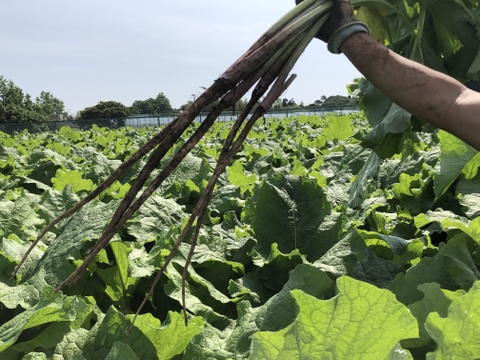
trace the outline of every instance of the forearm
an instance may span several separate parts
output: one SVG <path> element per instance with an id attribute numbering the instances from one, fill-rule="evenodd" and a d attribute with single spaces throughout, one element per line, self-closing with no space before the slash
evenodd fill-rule
<path id="1" fill-rule="evenodd" d="M 480 150 L 480 94 L 470 90 L 459 82 L 448 76 L 405 58 L 389 50 L 364 33 L 356 33 L 348 38 L 342 43 L 341 50 L 361 73 L 376 87 L 398 105 L 416 116 L 440 128 L 450 132 L 476 148 Z"/>

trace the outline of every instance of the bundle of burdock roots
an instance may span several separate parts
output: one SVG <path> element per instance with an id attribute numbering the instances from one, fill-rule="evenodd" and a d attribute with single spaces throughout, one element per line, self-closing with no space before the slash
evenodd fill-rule
<path id="1" fill-rule="evenodd" d="M 15 275 L 39 240 L 54 226 L 77 211 L 108 188 L 139 161 L 148 155 L 148 159 L 136 178 L 131 182 L 131 188 L 106 226 L 102 235 L 90 250 L 88 256 L 74 272 L 59 285 L 58 290 L 68 284 L 75 284 L 101 249 L 105 247 L 116 233 L 173 171 L 204 135 L 223 111 L 232 107 L 248 93 L 251 93 L 249 102 L 233 124 L 224 144 L 212 175 L 174 246 L 157 275 L 137 314 L 151 295 L 163 272 L 188 234 L 192 235 L 190 252 L 187 259 L 183 275 L 182 297 L 185 316 L 185 285 L 186 271 L 190 263 L 204 215 L 217 180 L 241 146 L 254 123 L 266 113 L 292 82 L 296 76 L 290 72 L 300 56 L 328 18 L 333 4 L 333 0 L 305 0 L 281 18 L 267 31 L 207 89 L 185 110 L 172 122 L 165 127 L 120 166 L 114 173 L 76 205 L 51 222 L 38 236 L 14 271 Z M 168 152 L 204 108 L 215 103 L 217 104 L 192 135 L 161 170 L 157 176 L 145 187 L 146 182 Z"/>

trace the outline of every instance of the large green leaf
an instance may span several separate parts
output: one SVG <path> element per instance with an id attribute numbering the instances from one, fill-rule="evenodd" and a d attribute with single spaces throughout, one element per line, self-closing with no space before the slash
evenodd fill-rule
<path id="1" fill-rule="evenodd" d="M 281 291 L 274 296 L 262 306 L 258 308 L 251 308 L 250 303 L 246 302 L 239 303 L 238 310 L 240 315 L 235 328 L 227 343 L 227 348 L 236 353 L 246 357 L 250 352 L 250 347 L 253 334 L 259 331 L 277 331 L 292 323 L 296 317 L 298 309 L 295 301 L 290 292 L 295 289 L 300 290 L 307 294 L 319 299 L 325 298 L 327 294 L 331 292 L 334 283 L 321 271 L 309 265 L 303 264 L 296 267 L 290 274 L 290 278 Z"/>
<path id="2" fill-rule="evenodd" d="M 167 234 L 168 234 L 172 226 L 177 226 L 181 224 L 186 216 L 181 206 L 176 203 L 173 199 L 167 199 L 158 194 L 154 194 L 146 201 L 138 211 L 136 216 L 127 222 L 126 226 L 125 226 L 129 234 L 133 236 L 139 242 L 143 244 L 157 239 L 158 238 L 162 239 Z"/>
<path id="3" fill-rule="evenodd" d="M 135 321 L 134 326 L 142 332 L 151 342 L 154 345 L 158 359 L 170 359 L 183 352 L 192 338 L 203 330 L 203 326 L 204 322 L 201 318 L 197 317 L 189 319 L 188 326 L 185 324 L 183 314 L 173 312 L 169 312 L 166 321 L 161 326 L 159 320 L 149 314 L 145 314 L 138 317 Z M 145 359 L 143 352 L 138 352 L 139 358 Z"/>
<path id="4" fill-rule="evenodd" d="M 283 176 L 279 174 L 268 181 L 263 182 L 258 189 L 258 194 L 255 198 L 255 214 L 252 220 L 252 227 L 258 241 L 256 249 L 263 257 L 269 258 L 272 244 L 277 242 L 279 250 L 283 253 L 288 253 L 295 249 L 299 249 L 303 253 L 311 260 L 317 259 L 338 241 L 338 237 L 341 230 L 341 219 L 331 214 L 331 207 L 321 187 L 314 181 L 294 176 Z"/>
<path id="5" fill-rule="evenodd" d="M 317 298 L 322 299 L 332 291 L 333 283 L 323 272 L 310 265 L 302 264 L 291 271 L 290 277 L 282 290 L 260 307 L 252 307 L 250 301 L 242 300 L 237 305 L 238 317 L 234 328 L 227 331 L 219 332 L 207 327 L 204 332 L 195 337 L 187 348 L 185 359 L 203 355 L 208 358 L 223 359 L 228 359 L 235 355 L 241 358 L 248 358 L 253 334 L 259 331 L 277 331 L 288 325 L 295 319 L 298 310 L 294 299 L 289 292 L 294 289 L 299 289 Z M 244 288 L 244 292 L 252 289 Z M 271 276 L 276 275 L 272 271 Z"/>
<path id="6" fill-rule="evenodd" d="M 432 282 L 419 285 L 417 289 L 425 295 L 422 299 L 408 306 L 413 315 L 417 318 L 419 325 L 421 337 L 425 339 L 431 339 L 425 327 L 425 322 L 430 313 L 434 312 L 445 318 L 448 314 L 448 310 L 453 300 L 458 297 L 462 296 L 465 292 L 461 290 L 454 292 L 446 290 L 440 288 L 440 284 Z"/>
<path id="7" fill-rule="evenodd" d="M 54 360 L 65 360 L 69 359 L 76 360 L 86 360 L 86 357 L 83 356 L 84 348 L 87 341 L 92 334 L 93 331 L 97 331 L 95 326 L 91 331 L 86 330 L 88 329 L 82 328 L 76 329 L 65 334 L 63 338 L 59 341 L 54 349 L 54 352 L 52 358 Z"/>
<path id="8" fill-rule="evenodd" d="M 437 198 L 444 194 L 448 188 L 462 173 L 467 164 L 471 161 L 474 161 L 478 152 L 454 136 L 444 131 L 439 132 L 441 154 L 439 171 L 435 173 L 435 182 L 434 184 L 435 194 Z"/>
<path id="9" fill-rule="evenodd" d="M 355 278 L 377 286 L 381 288 L 388 288 L 397 275 L 402 274 L 404 270 L 401 266 L 393 262 L 378 256 L 376 256 L 373 250 L 369 249 L 368 257 L 361 259 L 350 273 L 351 276 Z"/>
<path id="10" fill-rule="evenodd" d="M 239 186 L 242 193 L 253 188 L 253 185 L 257 179 L 257 176 L 254 174 L 247 174 L 244 169 L 241 162 L 238 160 L 232 163 L 232 165 L 227 168 L 229 182 L 233 185 Z"/>
<path id="11" fill-rule="evenodd" d="M 478 30 L 478 25 L 479 19 L 471 17 L 475 11 L 468 11 L 465 5 L 472 6 L 467 2 L 434 0 L 428 2 L 427 11 L 430 16 L 432 27 L 431 31 L 436 35 L 436 40 L 435 45 L 438 46 L 437 51 L 443 55 L 444 66 L 450 75 L 462 81 L 472 78 L 478 80 L 478 73 L 472 73 L 472 63 L 478 62 L 479 39 Z"/>
<path id="12" fill-rule="evenodd" d="M 28 273 L 24 276 L 27 282 L 40 288 L 48 284 L 49 285 L 55 287 L 61 284 L 71 273 L 75 268 L 73 261 L 83 259 L 82 249 L 88 248 L 88 242 L 95 241 L 99 238 L 107 221 L 112 215 L 114 210 L 118 206 L 118 202 L 113 201 L 107 204 L 100 203 L 94 201 L 86 206 L 62 224 L 61 233 L 47 249 L 41 259 L 30 267 Z"/>
<path id="13" fill-rule="evenodd" d="M 453 299 L 450 306 L 446 317 L 441 317 L 439 313 L 433 312 L 429 314 L 426 323 L 426 329 L 438 345 L 437 350 L 427 355 L 427 359 L 451 359 L 455 358 L 464 359 L 476 359 L 480 357 L 480 329 L 478 325 L 480 321 L 480 281 L 477 281 L 466 295 Z"/>
<path id="14" fill-rule="evenodd" d="M 363 201 L 362 194 L 365 187 L 371 179 L 377 173 L 380 163 L 380 159 L 378 155 L 373 151 L 369 156 L 367 160 L 362 168 L 359 172 L 351 186 L 349 190 L 349 200 L 348 205 L 353 208 L 355 208 L 361 205 Z"/>
<path id="15" fill-rule="evenodd" d="M 86 178 L 92 181 L 96 184 L 100 184 L 104 180 L 122 163 L 118 160 L 112 160 L 108 158 L 104 155 L 98 152 L 98 150 L 93 147 L 83 147 L 82 150 L 81 156 L 88 162 L 89 166 L 85 170 L 85 178 Z"/>
<path id="16" fill-rule="evenodd" d="M 45 324 L 59 322 L 68 322 L 78 328 L 93 311 L 93 306 L 78 297 L 67 297 L 51 288 L 44 288 L 42 297 L 38 303 L 33 307 L 24 311 L 9 321 L 0 326 L 0 352 L 14 344 L 23 331 Z"/>
<path id="17" fill-rule="evenodd" d="M 74 206 L 79 201 L 79 197 L 74 193 L 72 186 L 68 184 L 60 191 L 49 189 L 41 195 L 41 200 L 39 204 L 39 213 L 48 223 L 60 215 L 67 210 Z"/>
<path id="18" fill-rule="evenodd" d="M 20 261 L 30 246 L 30 242 L 22 242 L 20 238 L 13 235 L 8 238 L 4 238 L 0 239 L 0 253 L 17 265 L 19 261 Z M 19 270 L 17 277 L 20 278 L 22 277 L 26 269 L 32 266 L 43 256 L 43 252 L 40 248 L 44 245 L 40 243 L 40 246 L 33 249 L 30 253 L 24 264 Z M 13 267 L 8 274 L 9 276 L 13 271 Z"/>
<path id="19" fill-rule="evenodd" d="M 129 245 L 118 241 L 114 241 L 110 243 L 110 247 L 113 253 L 115 261 L 115 266 L 109 267 L 105 269 L 99 268 L 97 269 L 97 273 L 101 276 L 106 286 L 105 292 L 114 302 L 120 309 L 126 309 L 130 308 L 130 300 L 134 287 L 138 280 L 138 279 L 129 276 L 129 254 L 132 250 Z"/>
<path id="20" fill-rule="evenodd" d="M 93 181 L 89 179 L 83 179 L 82 174 L 79 170 L 69 170 L 65 171 L 59 168 L 56 173 L 54 178 L 52 178 L 53 188 L 55 190 L 62 191 L 68 185 L 72 186 L 75 193 L 89 192 L 95 188 Z"/>
<path id="21" fill-rule="evenodd" d="M 40 293 L 34 286 L 30 285 L 24 285 L 24 284 L 13 287 L 8 286 L 3 283 L 0 283 L 0 303 L 4 306 L 9 309 L 15 309 L 18 305 L 24 309 L 30 308 L 37 303 L 40 297 Z"/>
<path id="22" fill-rule="evenodd" d="M 397 297 L 402 303 L 409 304 L 421 300 L 423 296 L 418 290 L 418 286 L 422 284 L 434 282 L 439 283 L 442 288 L 450 290 L 465 289 L 469 289 L 476 280 L 480 278 L 480 273 L 475 264 L 471 254 L 467 246 L 468 242 L 464 236 L 456 236 L 448 241 L 446 245 L 441 246 L 437 254 L 432 257 L 423 257 L 419 263 L 411 268 L 404 274 L 399 274 L 391 284 L 390 287 Z"/>
<path id="23" fill-rule="evenodd" d="M 137 357 L 135 353 L 131 348 L 130 346 L 121 342 L 117 341 L 118 342 L 114 342 L 108 354 L 105 358 L 105 360 L 139 360 L 142 358 Z"/>
<path id="24" fill-rule="evenodd" d="M 325 301 L 319 300 L 298 290 L 293 290 L 292 294 L 299 306 L 299 314 L 294 323 L 283 330 L 276 332 L 260 332 L 254 335 L 252 347 L 252 359 L 299 359 L 303 358 L 330 359 L 372 359 L 387 358 L 401 340 L 418 336 L 418 330 L 415 318 L 411 314 L 405 306 L 399 303 L 391 292 L 379 289 L 371 285 L 346 277 L 342 277 L 336 282 L 340 292 L 336 297 Z"/>
<path id="25" fill-rule="evenodd" d="M 187 310 L 197 316 L 201 316 L 211 324 L 217 327 L 224 327 L 229 324 L 233 315 L 235 306 L 233 300 L 221 291 L 222 289 L 218 289 L 208 280 L 195 271 L 193 267 L 188 268 L 187 280 L 185 287 L 185 301 Z M 169 280 L 164 289 L 165 294 L 174 299 L 180 304 L 182 303 L 182 276 L 185 263 L 179 256 L 174 263 L 170 264 L 167 268 L 167 272 Z"/>
<path id="26" fill-rule="evenodd" d="M 464 211 L 468 218 L 472 219 L 472 220 L 480 215 L 480 173 L 477 173 L 476 175 L 467 179 L 466 177 L 462 177 L 455 188 L 455 194 L 458 200 L 462 206 L 462 210 Z"/>
<path id="27" fill-rule="evenodd" d="M 433 223 L 439 224 L 444 231 L 448 233 L 454 233 L 455 229 L 458 229 L 467 235 L 478 244 L 480 244 L 480 218 L 476 217 L 472 221 L 464 217 L 456 215 L 449 211 L 443 211 L 440 209 L 435 211 L 430 211 L 425 214 L 419 214 L 415 219 L 415 224 L 420 228 L 428 224 Z"/>
<path id="28" fill-rule="evenodd" d="M 132 353 L 140 359 L 170 359 L 184 350 L 191 338 L 201 332 L 203 323 L 200 318 L 193 318 L 189 320 L 189 326 L 185 325 L 182 314 L 170 312 L 166 321 L 162 324 L 150 314 L 139 315 L 132 326 L 133 315 L 126 316 L 115 309 L 111 307 L 95 326 L 90 330 L 88 335 L 77 332 L 76 336 L 81 336 L 81 341 L 85 341 L 82 354 L 88 359 L 104 359 L 116 352 L 119 347 L 131 349 L 127 353 Z M 66 353 L 65 346 L 61 352 Z"/>
<path id="29" fill-rule="evenodd" d="M 385 115 L 381 122 L 372 129 L 363 139 L 364 144 L 370 147 L 378 146 L 383 144 L 385 139 L 388 134 L 397 134 L 405 132 L 409 128 L 411 115 L 407 112 L 393 103 L 389 110 Z M 398 144 L 392 144 L 395 146 Z M 396 151 L 392 152 L 395 153 Z"/>
<path id="30" fill-rule="evenodd" d="M 185 157 L 185 158 L 166 180 L 162 186 L 164 189 L 168 189 L 176 183 L 183 185 L 188 180 L 189 180 L 198 185 L 202 183 L 203 180 L 208 179 L 211 169 L 210 165 L 207 160 L 190 154 Z"/>
<path id="31" fill-rule="evenodd" d="M 26 197 L 20 197 L 14 201 L 8 200 L 0 201 L 0 235 L 7 237 L 12 234 L 14 234 L 21 238 L 28 237 L 32 237 L 36 232 L 36 227 L 44 223 L 44 221 L 36 214 L 35 209 L 36 204 Z"/>
<path id="32" fill-rule="evenodd" d="M 351 230 L 336 244 L 329 250 L 318 260 L 313 264 L 333 277 L 337 278 L 341 276 L 350 274 L 356 266 L 360 259 L 368 257 L 368 252 L 364 241 L 355 230 Z"/>
<path id="33" fill-rule="evenodd" d="M 338 116 L 331 114 L 327 115 L 325 119 L 327 123 L 326 127 L 322 129 L 322 134 L 327 140 L 332 141 L 342 141 L 347 140 L 353 136 L 355 132 L 352 123 L 352 119 L 344 116 Z"/>

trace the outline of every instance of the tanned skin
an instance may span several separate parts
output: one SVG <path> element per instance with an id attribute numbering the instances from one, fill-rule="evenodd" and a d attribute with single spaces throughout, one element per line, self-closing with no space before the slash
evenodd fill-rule
<path id="1" fill-rule="evenodd" d="M 480 93 L 473 91 L 451 77 L 403 57 L 388 49 L 376 41 L 367 34 L 358 32 L 348 37 L 342 44 L 340 49 L 360 72 L 377 88 L 399 106 L 417 117 L 451 133 L 478 150 L 480 150 Z"/>

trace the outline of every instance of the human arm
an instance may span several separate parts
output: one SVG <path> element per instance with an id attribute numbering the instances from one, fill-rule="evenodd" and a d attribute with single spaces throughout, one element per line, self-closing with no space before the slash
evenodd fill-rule
<path id="1" fill-rule="evenodd" d="M 395 103 L 418 118 L 428 122 L 435 126 L 451 133 L 480 151 L 480 93 L 471 90 L 453 78 L 401 56 L 382 45 L 369 36 L 368 27 L 357 20 L 355 16 L 349 0 L 334 0 L 334 4 L 329 18 L 316 36 L 327 43 L 329 51 L 337 54 L 343 52 L 356 68 L 377 88 Z M 297 4 L 303 0 L 296 0 Z"/>
<path id="2" fill-rule="evenodd" d="M 453 78 L 411 60 L 405 58 L 388 49 L 371 38 L 367 33 L 358 32 L 349 36 L 342 42 L 340 49 L 360 72 L 378 89 L 399 106 L 417 117 L 453 134 L 480 151 L 480 93 L 471 90 Z"/>

